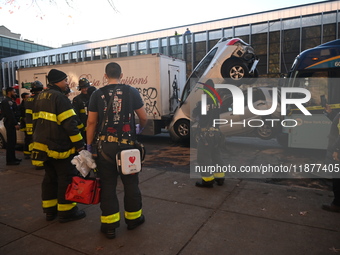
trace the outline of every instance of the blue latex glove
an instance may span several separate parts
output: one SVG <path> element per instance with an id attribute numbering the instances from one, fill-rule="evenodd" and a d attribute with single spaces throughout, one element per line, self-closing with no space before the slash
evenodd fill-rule
<path id="1" fill-rule="evenodd" d="M 136 124 L 136 133 L 137 135 L 141 134 L 144 129 L 144 128 L 141 127 L 140 124 Z"/>

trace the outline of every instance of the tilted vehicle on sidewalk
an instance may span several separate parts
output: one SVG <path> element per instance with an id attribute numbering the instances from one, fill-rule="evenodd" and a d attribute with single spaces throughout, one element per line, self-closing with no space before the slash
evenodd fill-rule
<path id="1" fill-rule="evenodd" d="M 212 78 L 215 84 L 229 83 L 238 86 L 245 84 L 250 84 L 254 82 L 258 76 L 258 72 L 256 68 L 259 61 L 252 47 L 239 38 L 225 39 L 227 38 L 221 38 L 217 44 L 211 49 L 195 68 L 186 83 L 181 98 L 181 103 L 175 112 L 172 120 L 169 126 L 170 137 L 174 140 L 184 140 L 190 138 L 191 114 L 190 105 L 199 101 L 201 91 L 196 87 Z"/>

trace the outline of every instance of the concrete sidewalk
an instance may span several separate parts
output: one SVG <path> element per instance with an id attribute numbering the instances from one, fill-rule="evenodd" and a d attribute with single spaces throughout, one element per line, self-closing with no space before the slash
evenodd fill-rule
<path id="1" fill-rule="evenodd" d="M 36 171 L 27 159 L 18 166 L 5 166 L 4 150 L 0 150 L 0 255 L 37 255 L 110 254 L 145 254 L 149 255 L 170 254 L 233 254 L 340 254 L 340 214 L 323 211 L 320 204 L 332 201 L 332 193 L 328 191 L 268 184 L 247 180 L 227 179 L 224 186 L 217 186 L 212 189 L 204 189 L 193 186 L 196 180 L 190 179 L 189 173 L 166 172 L 146 167 L 140 175 L 140 186 L 143 197 L 143 212 L 146 218 L 146 223 L 131 232 L 127 230 L 123 220 L 120 227 L 116 232 L 116 239 L 108 240 L 100 231 L 100 217 L 101 213 L 99 205 L 78 205 L 87 212 L 87 217 L 78 221 L 61 224 L 57 221 L 47 222 L 41 209 L 40 188 L 44 171 Z M 123 199 L 122 186 L 119 181 L 119 196 L 121 208 Z"/>

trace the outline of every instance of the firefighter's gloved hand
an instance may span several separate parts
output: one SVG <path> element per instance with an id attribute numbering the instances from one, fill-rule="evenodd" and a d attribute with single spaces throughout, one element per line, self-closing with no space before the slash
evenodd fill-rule
<path id="1" fill-rule="evenodd" d="M 141 127 L 140 124 L 136 124 L 136 133 L 137 135 L 141 134 L 144 129 L 144 128 Z"/>
<path id="2" fill-rule="evenodd" d="M 79 152 L 79 155 L 75 156 L 71 161 L 72 164 L 76 166 L 77 170 L 81 173 L 83 177 L 85 177 L 89 174 L 90 170 L 96 168 L 96 165 L 92 157 L 92 155 L 89 151 L 85 150 L 83 150 Z"/>

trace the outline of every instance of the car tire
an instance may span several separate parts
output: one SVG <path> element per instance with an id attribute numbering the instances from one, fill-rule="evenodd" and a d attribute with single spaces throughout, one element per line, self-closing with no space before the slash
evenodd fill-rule
<path id="1" fill-rule="evenodd" d="M 6 143 L 4 138 L 0 133 L 0 149 L 5 149 L 6 147 Z"/>
<path id="2" fill-rule="evenodd" d="M 228 79 L 229 79 L 232 84 L 236 85 L 240 85 L 244 83 L 246 83 L 247 78 L 249 78 L 249 69 L 247 65 L 243 62 L 239 60 L 232 59 L 232 60 L 225 62 L 222 66 L 221 74 L 223 78 Z"/>
<path id="3" fill-rule="evenodd" d="M 180 120 L 179 120 L 175 123 L 174 128 L 175 133 L 179 136 L 181 140 L 188 140 L 190 137 L 190 121 L 188 120 L 182 119 Z"/>
<path id="4" fill-rule="evenodd" d="M 268 122 L 264 121 L 264 125 L 261 127 L 256 128 L 256 136 L 264 140 L 269 140 L 275 137 L 277 132 L 275 131 L 277 131 L 275 126 L 273 127 L 271 126 L 273 125 Z"/>

